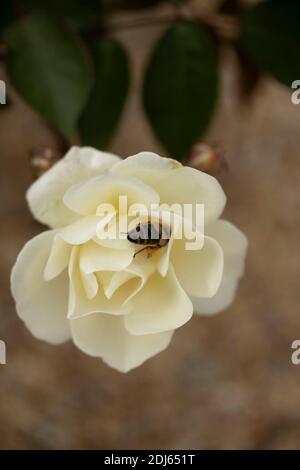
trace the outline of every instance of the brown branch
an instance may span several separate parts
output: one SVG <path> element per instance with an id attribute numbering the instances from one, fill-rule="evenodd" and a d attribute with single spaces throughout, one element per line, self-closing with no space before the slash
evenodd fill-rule
<path id="1" fill-rule="evenodd" d="M 169 15 L 171 14 L 163 14 L 165 15 L 159 14 L 161 15 L 146 15 L 142 17 L 123 20 L 112 20 L 114 19 L 109 20 L 105 23 L 106 29 L 111 32 L 117 32 L 125 30 L 135 29 L 143 27 L 156 26 L 161 25 L 170 24 L 180 19 L 180 16 L 175 14 Z"/>
<path id="2" fill-rule="evenodd" d="M 112 19 L 106 21 L 105 26 L 106 31 L 111 32 L 118 32 L 126 30 L 155 26 L 172 24 L 173 23 L 180 20 L 189 20 L 204 24 L 210 27 L 222 37 L 228 39 L 234 39 L 238 36 L 239 27 L 237 18 L 229 15 L 214 13 L 198 15 L 200 14 L 195 15 L 188 10 L 181 9 L 177 9 L 173 12 L 164 14 L 147 14 L 140 17 L 121 20 L 120 19 L 116 20 Z"/>
<path id="3" fill-rule="evenodd" d="M 211 14 L 203 15 L 199 15 L 197 18 L 198 21 L 203 23 L 210 27 L 220 36 L 225 39 L 230 39 L 232 40 L 237 38 L 239 34 L 239 22 L 237 18 L 233 16 L 229 15 L 213 13 Z"/>

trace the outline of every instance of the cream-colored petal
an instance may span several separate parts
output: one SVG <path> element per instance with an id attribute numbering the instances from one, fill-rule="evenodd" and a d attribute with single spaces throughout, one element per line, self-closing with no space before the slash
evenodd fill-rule
<path id="1" fill-rule="evenodd" d="M 73 223 L 59 230 L 58 235 L 63 240 L 67 243 L 73 245 L 79 245 L 87 242 L 95 237 L 97 226 L 101 221 L 100 217 L 93 216 L 89 216 L 80 219 Z"/>
<path id="2" fill-rule="evenodd" d="M 163 276 L 167 275 L 171 255 L 174 245 L 175 240 L 175 247 L 181 247 L 181 249 L 195 249 L 199 250 L 203 247 L 204 241 L 204 235 L 197 229 L 193 226 L 191 220 L 182 218 L 181 216 L 175 213 L 169 213 L 164 212 L 160 213 L 161 221 L 166 226 L 170 225 L 171 231 L 171 236 L 165 248 L 160 249 L 158 253 L 157 268 L 161 275 Z"/>
<path id="3" fill-rule="evenodd" d="M 87 294 L 83 282 L 79 266 L 80 260 L 80 247 L 73 247 L 69 267 L 70 286 L 69 299 L 68 318 L 75 318 L 87 315 L 96 312 L 100 312 L 109 313 L 115 315 L 123 315 L 131 311 L 131 307 L 123 304 L 131 292 L 131 286 L 126 284 L 120 289 L 116 293 L 111 299 L 107 299 L 101 286 L 99 287 L 96 297 L 88 298 L 92 296 Z"/>
<path id="4" fill-rule="evenodd" d="M 88 147 L 72 147 L 63 159 L 61 159 L 31 185 L 26 194 L 28 204 L 33 215 L 37 220 L 53 228 L 61 227 L 69 224 L 75 221 L 79 215 L 67 208 L 63 202 L 63 198 L 65 191 L 73 185 L 90 177 L 101 174 L 106 171 L 113 165 L 120 160 L 117 156 L 105 152 L 101 152 Z"/>
<path id="5" fill-rule="evenodd" d="M 100 271 L 96 273 L 95 273 L 98 283 L 100 287 L 103 291 L 105 295 L 108 299 L 110 299 L 112 295 L 109 295 L 109 286 L 113 277 L 115 273 L 112 271 Z"/>
<path id="6" fill-rule="evenodd" d="M 189 295 L 194 295 L 200 297 L 211 297 L 216 294 L 221 282 L 223 271 L 223 252 L 221 247 L 218 242 L 211 238 L 206 236 L 204 239 L 204 244 L 202 248 L 198 250 L 186 250 L 186 239 L 174 240 L 173 247 L 171 254 L 171 258 L 178 280 Z"/>
<path id="7" fill-rule="evenodd" d="M 149 278 L 155 271 L 156 267 L 156 261 L 152 258 L 148 260 L 146 253 L 141 254 L 133 259 L 130 265 L 126 267 L 124 271 L 114 272 L 98 272 L 97 277 L 102 287 L 107 298 L 110 299 L 118 289 L 127 283 L 127 287 L 131 287 L 132 291 L 128 291 L 128 297 L 124 301 L 124 305 L 141 290 Z"/>
<path id="8" fill-rule="evenodd" d="M 141 278 L 144 282 L 145 283 L 148 279 L 155 271 L 156 267 L 156 263 L 152 256 L 152 258 L 148 258 L 146 253 L 144 252 L 139 254 L 134 258 L 132 262 L 126 269 L 127 272 L 131 273 L 136 276 Z"/>
<path id="9" fill-rule="evenodd" d="M 92 241 L 85 244 L 82 248 L 80 254 L 80 269 L 86 273 L 92 273 L 98 271 L 120 271 L 125 269 L 131 262 L 133 258 L 134 253 L 134 249 L 128 250 L 118 250 L 111 248 L 104 247 Z"/>
<path id="10" fill-rule="evenodd" d="M 144 284 L 144 280 L 140 277 L 126 271 L 115 272 L 109 271 L 102 271 L 95 273 L 99 284 L 103 290 L 105 295 L 107 299 L 114 299 L 119 296 L 120 292 L 122 293 L 122 307 L 142 288 Z M 128 309 L 131 309 L 130 305 Z"/>
<path id="11" fill-rule="evenodd" d="M 98 292 L 99 286 L 96 274 L 94 273 L 85 273 L 87 272 L 80 271 L 81 279 L 85 293 L 88 299 L 92 299 L 96 296 Z"/>
<path id="12" fill-rule="evenodd" d="M 125 322 L 126 327 L 130 333 L 138 335 L 151 334 L 175 329 L 181 326 L 191 318 L 193 311 L 193 307 L 191 302 L 179 283 L 176 277 L 172 266 L 170 266 L 168 273 L 164 278 L 157 273 L 152 275 L 142 290 L 128 302 L 132 305 L 132 312 L 126 315 Z"/>
<path id="13" fill-rule="evenodd" d="M 204 299 L 192 297 L 195 312 L 201 314 L 211 314 L 218 313 L 228 307 L 233 302 L 237 288 L 239 280 L 243 273 L 248 242 L 244 234 L 232 224 L 224 220 L 218 220 L 207 227 L 206 233 L 218 241 L 223 250 L 224 256 L 224 266 L 223 277 L 219 288 L 216 294 L 210 299 Z"/>
<path id="14" fill-rule="evenodd" d="M 116 175 L 108 174 L 92 178 L 87 181 L 71 187 L 64 195 L 64 201 L 68 208 L 82 215 L 94 214 L 99 211 L 99 204 L 110 204 L 120 213 L 127 213 L 130 206 L 136 203 L 141 203 L 148 207 L 152 204 L 157 204 L 159 201 L 159 195 L 153 189 L 137 179 L 128 177 L 124 177 Z M 119 202 L 120 196 L 125 196 L 127 200 L 125 205 L 120 207 Z"/>
<path id="15" fill-rule="evenodd" d="M 186 167 L 182 167 L 172 171 L 172 174 L 166 173 L 162 173 L 158 179 L 154 189 L 159 193 L 160 197 L 161 203 L 165 203 L 170 205 L 175 203 L 180 204 L 193 204 L 193 217 L 195 217 L 196 204 L 204 204 L 204 219 L 206 223 L 216 220 L 222 213 L 226 203 L 226 197 L 218 181 L 213 177 L 207 174 L 192 168 Z M 196 220 L 193 220 L 193 225 L 196 225 Z"/>
<path id="16" fill-rule="evenodd" d="M 245 260 L 248 244 L 246 236 L 234 225 L 228 221 L 220 219 L 206 227 L 206 234 L 217 241 L 223 249 L 224 255 L 224 262 L 226 271 L 230 271 L 237 276 L 241 276 L 244 271 Z"/>
<path id="17" fill-rule="evenodd" d="M 110 299 L 117 290 L 126 283 L 133 279 L 137 277 L 132 274 L 126 271 L 112 272 L 103 271 L 97 273 L 97 277 L 102 287 L 107 298 Z"/>
<path id="18" fill-rule="evenodd" d="M 70 330 L 67 318 L 68 290 L 68 278 L 66 270 L 53 280 L 45 281 L 43 275 L 56 231 L 46 231 L 35 237 L 24 246 L 19 255 L 11 274 L 11 290 L 16 303 L 16 309 L 19 316 L 24 322 L 33 335 L 40 339 L 56 344 L 64 342 L 70 338 Z"/>
<path id="19" fill-rule="evenodd" d="M 93 240 L 98 244 L 104 247 L 114 249 L 123 250 L 134 251 L 134 247 L 132 243 L 128 241 L 127 237 L 128 231 L 129 223 L 132 217 L 125 215 L 121 215 L 111 219 L 104 227 L 103 224 L 97 224 L 96 235 Z"/>
<path id="20" fill-rule="evenodd" d="M 44 279 L 49 280 L 53 279 L 60 274 L 63 270 L 67 268 L 70 257 L 71 251 L 71 246 L 64 241 L 57 235 L 55 235 L 53 241 L 49 257 L 46 264 L 44 272 Z"/>
<path id="21" fill-rule="evenodd" d="M 235 297 L 236 292 L 238 284 L 238 279 L 233 276 L 229 274 L 225 273 L 222 280 L 219 288 L 216 294 L 211 298 L 202 298 L 191 296 L 191 300 L 193 304 L 195 313 L 203 315 L 210 315 L 219 313 L 229 307 L 232 303 Z"/>
<path id="22" fill-rule="evenodd" d="M 143 152 L 117 163 L 111 168 L 111 172 L 122 175 L 131 176 L 138 178 L 149 185 L 159 193 L 161 203 L 166 203 L 170 205 L 177 203 L 180 204 L 204 204 L 206 223 L 217 219 L 223 211 L 226 201 L 225 195 L 218 181 L 213 177 L 207 174 L 192 168 L 184 167 L 175 160 L 164 158 L 149 152 Z"/>
<path id="23" fill-rule="evenodd" d="M 165 158 L 151 152 L 141 152 L 133 156 L 127 158 L 118 162 L 111 168 L 111 172 L 119 175 L 130 176 L 137 178 L 155 188 L 155 186 L 157 179 L 162 172 L 168 172 L 168 175 L 173 170 L 182 166 L 178 161 L 169 158 Z"/>
<path id="24" fill-rule="evenodd" d="M 125 329 L 123 317 L 117 317 L 100 313 L 97 313 L 77 319 L 71 321 L 71 328 L 73 340 L 77 347 L 87 354 L 95 357 L 99 357 L 103 359 L 105 363 L 121 372 L 126 372 L 140 365 L 153 356 L 164 350 L 169 344 L 171 340 L 173 332 L 171 331 L 150 335 L 142 335 L 138 336 L 132 335 Z"/>

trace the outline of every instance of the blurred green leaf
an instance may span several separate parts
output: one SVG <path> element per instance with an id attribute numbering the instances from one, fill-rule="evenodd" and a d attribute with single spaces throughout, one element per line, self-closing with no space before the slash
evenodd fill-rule
<path id="1" fill-rule="evenodd" d="M 86 103 L 93 79 L 93 71 L 91 61 L 88 52 L 77 36 L 54 20 L 41 16 L 32 16 L 21 20 L 12 26 L 5 34 L 5 40 L 9 48 L 7 66 L 10 79 L 17 90 L 33 109 L 38 112 L 60 131 L 65 137 L 69 137 L 76 125 L 80 113 Z"/>
<path id="2" fill-rule="evenodd" d="M 55 15 L 59 17 L 63 16 L 69 25 L 80 31 L 84 32 L 97 25 L 101 19 L 102 11 L 102 0 L 49 0 L 41 2 L 40 0 L 25 0 L 29 7 L 34 12 L 39 12 L 47 14 Z"/>
<path id="3" fill-rule="evenodd" d="M 167 31 L 156 45 L 146 73 L 144 88 L 144 106 L 154 131 L 160 140 L 171 154 L 179 159 L 183 159 L 195 141 L 199 138 L 206 128 L 211 118 L 213 113 L 217 95 L 218 84 L 216 47 L 212 38 L 207 30 L 203 27 L 191 22 L 184 21 L 176 24 Z"/>
<path id="4" fill-rule="evenodd" d="M 270 0 L 258 4 L 253 7 L 246 10 L 242 16 L 241 23 L 241 30 L 240 45 L 256 63 L 260 68 L 270 73 L 278 80 L 287 86 L 291 86 L 291 82 L 300 77 L 300 63 L 297 59 L 300 48 L 300 29 L 299 25 L 300 11 L 300 2 L 292 0 Z"/>
<path id="5" fill-rule="evenodd" d="M 126 10 L 137 9 L 148 8 L 156 5 L 162 2 L 164 0 L 103 0 L 103 6 L 108 10 L 112 10 L 116 9 L 121 10 Z"/>
<path id="6" fill-rule="evenodd" d="M 0 13 L 0 35 L 2 35 L 2 32 L 5 27 L 13 20 L 13 5 L 11 0 L 1 0 Z"/>
<path id="7" fill-rule="evenodd" d="M 58 17 L 62 17 L 73 27 L 81 31 L 85 31 L 98 23 L 102 12 L 102 0 L 26 0 L 22 0 L 20 7 L 21 13 L 26 14 L 40 14 L 53 15 Z"/>
<path id="8" fill-rule="evenodd" d="M 118 123 L 125 101 L 128 92 L 129 84 L 129 67 L 127 57 L 125 52 L 121 45 L 116 41 L 111 39 L 102 39 L 95 44 L 93 52 L 96 72 L 95 83 L 89 102 L 82 115 L 79 126 L 83 144 L 102 148 L 107 145 Z"/>

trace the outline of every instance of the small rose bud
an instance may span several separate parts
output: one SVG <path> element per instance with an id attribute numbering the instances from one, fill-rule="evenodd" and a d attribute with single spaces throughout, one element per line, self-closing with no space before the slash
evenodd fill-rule
<path id="1" fill-rule="evenodd" d="M 47 147 L 41 147 L 34 149 L 30 157 L 30 161 L 33 172 L 33 178 L 36 179 L 52 167 L 63 155 L 58 149 Z"/>
<path id="2" fill-rule="evenodd" d="M 228 169 L 227 163 L 224 158 L 221 154 L 219 150 L 207 144 L 201 143 L 196 143 L 192 148 L 188 157 L 188 165 L 196 169 L 211 175 L 216 176 L 220 174 L 223 169 Z"/>

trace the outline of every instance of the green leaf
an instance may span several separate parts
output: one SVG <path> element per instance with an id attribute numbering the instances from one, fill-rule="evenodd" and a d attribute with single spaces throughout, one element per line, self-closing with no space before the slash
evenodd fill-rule
<path id="1" fill-rule="evenodd" d="M 2 37 L 2 32 L 5 27 L 13 20 L 13 8 L 12 1 L 10 0 L 1 0 L 0 13 L 0 34 Z"/>
<path id="2" fill-rule="evenodd" d="M 79 115 L 86 102 L 92 85 L 93 73 L 92 66 L 88 52 L 78 37 L 53 19 L 42 16 L 30 16 L 13 25 L 5 34 L 5 40 L 9 48 L 7 67 L 10 79 L 17 90 L 33 109 L 42 115 L 66 137 L 68 138 L 76 126 Z"/>
<path id="3" fill-rule="evenodd" d="M 162 2 L 164 0 L 103 0 L 103 5 L 106 10 L 125 10 L 140 9 L 152 7 Z"/>
<path id="4" fill-rule="evenodd" d="M 144 88 L 144 107 L 155 133 L 167 150 L 174 156 L 182 160 L 193 144 L 203 133 L 208 125 L 213 113 L 217 95 L 218 84 L 217 67 L 217 56 L 215 44 L 208 31 L 203 27 L 192 22 L 184 21 L 174 25 L 165 33 L 156 46 L 150 61 L 146 74 Z"/>
<path id="5" fill-rule="evenodd" d="M 129 68 L 126 53 L 120 44 L 114 40 L 110 39 L 102 39 L 95 44 L 93 52 L 96 72 L 95 83 L 89 102 L 82 115 L 79 126 L 83 144 L 102 148 L 107 145 L 117 125 L 128 92 L 129 84 Z"/>
<path id="6" fill-rule="evenodd" d="M 300 77 L 300 63 L 298 59 L 300 47 L 300 30 L 299 26 L 300 10 L 300 1 L 288 0 L 283 1 L 275 0 L 271 1 L 266 1 L 246 10 L 242 16 L 241 27 L 240 45 L 256 63 L 261 69 L 268 72 L 279 81 L 286 85 L 291 86 L 292 81 Z"/>
<path id="7" fill-rule="evenodd" d="M 22 4 L 20 6 L 21 13 L 26 14 L 42 14 L 53 15 L 59 17 L 63 17 L 71 26 L 80 31 L 84 32 L 98 24 L 102 13 L 102 0 L 26 0 L 22 0 Z"/>

